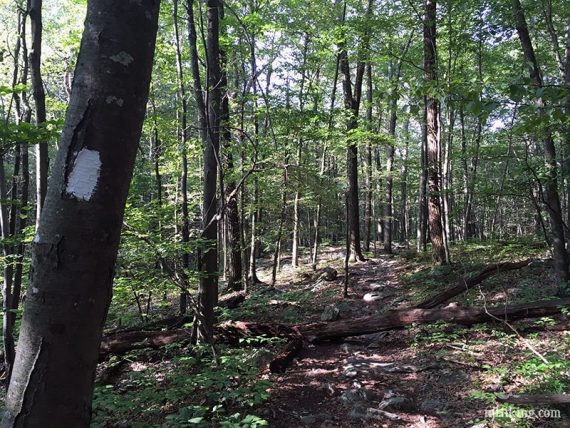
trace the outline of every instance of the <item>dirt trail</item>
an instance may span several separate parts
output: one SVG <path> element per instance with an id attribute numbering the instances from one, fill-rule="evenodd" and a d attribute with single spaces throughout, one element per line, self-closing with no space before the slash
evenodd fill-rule
<path id="1" fill-rule="evenodd" d="M 467 427 L 483 410 L 469 409 L 465 397 L 466 385 L 470 380 L 470 374 L 464 367 L 430 357 L 422 356 L 418 348 L 412 346 L 413 337 L 409 329 L 355 337 L 342 341 L 306 347 L 285 373 L 275 378 L 270 400 L 261 411 L 272 427 L 314 426 L 319 427 L 391 427 L 395 426 L 418 427 Z M 350 298 L 335 297 L 335 304 L 340 310 L 340 319 L 348 319 L 409 305 L 404 287 L 399 281 L 397 272 L 405 267 L 397 259 L 384 256 L 351 266 Z M 342 277 L 327 286 L 340 289 L 343 281 Z M 362 298 L 366 295 L 377 300 L 368 303 Z M 315 295 L 314 305 L 318 305 L 319 297 Z"/>

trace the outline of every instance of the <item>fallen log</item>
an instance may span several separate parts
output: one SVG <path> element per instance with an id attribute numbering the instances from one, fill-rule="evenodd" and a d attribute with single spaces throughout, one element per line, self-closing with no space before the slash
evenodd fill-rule
<path id="1" fill-rule="evenodd" d="M 457 324 L 468 325 L 489 321 L 494 321 L 498 318 L 511 321 L 517 319 L 547 316 L 560 312 L 561 307 L 570 307 L 570 298 L 542 301 L 526 304 L 496 307 L 488 310 L 477 308 L 448 307 L 441 309 L 409 309 L 393 310 L 380 314 L 348 320 L 344 320 L 327 323 L 320 323 L 298 326 L 298 330 L 309 342 L 316 342 L 353 336 L 374 333 L 382 331 L 401 328 L 415 323 L 420 324 L 430 323 L 438 321 L 444 321 Z"/>
<path id="2" fill-rule="evenodd" d="M 99 361 L 103 361 L 108 355 L 122 355 L 133 350 L 147 348 L 155 349 L 172 343 L 189 341 L 191 338 L 191 329 L 178 329 L 180 330 L 160 331 L 146 331 L 144 330 L 119 333 L 104 337 L 101 343 L 99 351 Z"/>
<path id="3" fill-rule="evenodd" d="M 458 284 L 443 291 L 417 305 L 416 308 L 425 309 L 431 309 L 468 290 L 481 283 L 486 279 L 497 274 L 522 268 L 528 265 L 533 259 L 528 259 L 517 262 L 504 262 L 488 266 L 474 276 L 467 279 L 461 279 Z"/>
<path id="4" fill-rule="evenodd" d="M 517 395 L 499 396 L 496 398 L 498 402 L 505 403 L 520 405 L 553 404 L 570 404 L 570 395 L 564 394 L 557 394 L 555 395 Z"/>
<path id="5" fill-rule="evenodd" d="M 414 323 L 421 324 L 443 321 L 464 325 L 468 325 L 505 318 L 509 320 L 547 316 L 560 312 L 561 308 L 570 306 L 570 298 L 542 301 L 527 304 L 497 307 L 489 309 L 488 312 L 481 308 L 448 307 L 441 309 L 405 309 L 389 311 L 381 314 L 349 320 L 343 320 L 326 323 L 319 323 L 290 326 L 279 324 L 266 324 L 251 322 L 228 322 L 217 327 L 215 331 L 216 340 L 238 346 L 245 338 L 258 337 L 281 337 L 291 339 L 300 339 L 315 342 L 373 333 L 405 327 Z M 158 348 L 171 343 L 189 341 L 191 336 L 191 330 L 187 329 L 166 331 L 143 331 L 123 333 L 108 336 L 103 339 L 99 353 L 100 361 L 110 354 L 119 355 L 135 349 L 148 348 Z"/>
<path id="6" fill-rule="evenodd" d="M 177 330 L 157 331 L 149 331 L 145 330 L 122 332 L 105 336 L 102 340 L 99 353 L 99 361 L 103 361 L 108 355 L 122 355 L 133 350 L 146 348 L 155 349 L 174 343 L 182 343 L 191 341 L 192 329 L 175 329 Z M 300 337 L 299 333 L 294 328 L 279 324 L 269 324 L 237 322 L 227 322 L 215 328 L 215 337 L 216 341 L 228 343 L 234 346 L 239 345 L 242 340 L 246 338 L 265 337 L 271 337 L 294 338 Z"/>
<path id="7" fill-rule="evenodd" d="M 303 344 L 303 340 L 299 337 L 292 340 L 285 346 L 269 364 L 269 368 L 272 373 L 284 373 L 287 367 L 300 352 L 302 349 Z"/>

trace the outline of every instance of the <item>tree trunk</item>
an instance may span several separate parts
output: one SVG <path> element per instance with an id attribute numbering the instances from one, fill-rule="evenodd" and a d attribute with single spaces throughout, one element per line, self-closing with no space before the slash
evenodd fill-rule
<path id="1" fill-rule="evenodd" d="M 348 219 L 348 224 L 350 240 L 350 261 L 364 261 L 365 259 L 361 252 L 360 231 L 359 189 L 358 182 L 358 150 L 355 142 L 348 143 L 347 154 L 347 168 L 348 196 L 347 201 L 349 214 Z M 357 128 L 358 124 L 357 120 L 359 112 L 363 78 L 365 66 L 360 57 L 357 66 L 356 76 L 353 93 L 349 62 L 347 50 L 344 42 L 339 44 L 339 64 L 340 70 L 343 75 L 343 85 L 344 101 L 345 107 L 350 116 L 348 120 L 347 131 L 349 132 Z M 346 4 L 345 2 L 342 21 L 343 25 L 346 17 Z M 368 15 L 371 10 L 371 1 L 369 0 Z M 363 44 L 366 49 L 366 36 Z"/>
<path id="2" fill-rule="evenodd" d="M 420 141 L 420 174 L 418 198 L 417 234 L 417 251 L 426 251 L 427 243 L 427 150 L 426 146 L 427 140 L 427 131 L 426 110 L 424 107 L 421 124 L 422 130 L 422 137 Z"/>
<path id="3" fill-rule="evenodd" d="M 209 341 L 213 337 L 214 315 L 214 307 L 217 303 L 218 291 L 218 253 L 217 246 L 218 220 L 217 181 L 220 134 L 221 102 L 221 90 L 220 85 L 221 77 L 219 35 L 220 0 L 207 0 L 206 4 L 207 36 L 206 41 L 207 63 L 207 84 L 208 88 L 207 103 L 207 138 L 204 149 L 203 208 L 203 229 L 202 236 L 206 241 L 205 245 L 200 254 L 200 268 L 202 275 L 200 279 L 198 304 L 201 317 L 199 331 L 202 340 Z"/>
<path id="4" fill-rule="evenodd" d="M 28 0 L 28 12 L 31 24 L 31 36 L 32 42 L 29 61 L 30 63 L 31 77 L 36 115 L 36 122 L 38 125 L 46 121 L 45 91 L 44 90 L 41 72 L 41 60 L 42 38 L 43 25 L 42 22 L 42 0 Z M 41 212 L 43 207 L 47 189 L 48 171 L 48 149 L 47 142 L 39 142 L 36 147 L 36 180 L 37 196 L 36 201 L 37 205 L 36 212 L 36 227 L 38 227 Z"/>
<path id="5" fill-rule="evenodd" d="M 471 325 L 484 322 L 495 321 L 507 319 L 509 321 L 526 318 L 547 316 L 561 312 L 562 308 L 570 306 L 570 298 L 565 299 L 549 300 L 517 305 L 503 306 L 488 309 L 478 308 L 446 307 L 439 309 L 407 309 L 393 310 L 375 315 L 348 320 L 299 326 L 295 328 L 310 342 L 338 339 L 351 336 L 369 334 L 387 330 L 397 329 L 414 324 L 423 324 L 443 321 L 463 325 Z"/>
<path id="6" fill-rule="evenodd" d="M 405 146 L 402 153 L 401 180 L 401 186 L 400 225 L 400 237 L 402 242 L 406 244 L 408 243 L 409 235 L 409 227 L 410 219 L 408 205 L 408 163 L 409 141 L 410 137 L 409 132 L 410 119 L 408 115 L 404 125 L 404 130 Z"/>
<path id="7" fill-rule="evenodd" d="M 547 126 L 540 130 L 543 136 L 545 169 L 546 176 L 544 182 L 545 193 L 544 200 L 549 213 L 553 240 L 553 253 L 555 272 L 560 285 L 559 294 L 566 294 L 566 283 L 570 279 L 568 255 L 566 251 L 566 243 L 558 187 L 556 151 L 551 129 Z M 526 62 L 528 64 L 530 77 L 534 85 L 538 88 L 543 87 L 543 81 L 530 36 L 521 4 L 519 0 L 512 0 L 513 10 L 516 28 L 521 44 Z M 540 98 L 536 101 L 540 117 L 544 118 L 546 113 L 544 100 Z"/>
<path id="8" fill-rule="evenodd" d="M 437 74 L 436 67 L 437 61 L 436 38 L 436 0 L 426 0 L 426 11 L 424 21 L 424 59 L 425 81 L 429 88 L 426 98 L 427 142 L 428 194 L 428 221 L 432 250 L 432 259 L 435 264 L 444 264 L 448 262 L 445 249 L 441 214 L 440 189 L 439 176 L 440 172 L 439 163 L 439 147 L 438 118 L 439 102 L 433 94 L 431 87 L 437 84 Z"/>
<path id="9" fill-rule="evenodd" d="M 159 1 L 122 2 L 100 0 L 88 2 L 86 24 L 74 78 L 72 95 L 39 227 L 33 242 L 31 276 L 21 328 L 16 361 L 7 397 L 3 426 L 88 427 L 90 422 L 94 375 L 103 325 L 112 294 L 113 271 L 118 247 L 124 209 L 147 102 L 158 17 Z"/>
<path id="10" fill-rule="evenodd" d="M 364 224 L 364 251 L 370 251 L 371 230 L 372 220 L 372 171 L 373 167 L 372 150 L 372 145 L 370 141 L 367 141 L 366 148 L 366 186 L 365 201 Z M 366 64 L 367 84 L 367 95 L 366 118 L 366 122 L 368 130 L 372 130 L 373 87 L 372 76 L 372 69 L 370 61 Z"/>
<path id="11" fill-rule="evenodd" d="M 187 182 L 188 180 L 188 164 L 186 147 L 188 138 L 187 135 L 187 101 L 184 78 L 181 49 L 181 41 L 178 22 L 178 0 L 173 0 L 173 18 L 175 38 L 176 64 L 178 87 L 178 98 L 177 113 L 179 125 L 179 134 L 182 156 L 181 189 L 181 216 L 182 226 L 181 230 L 182 254 L 182 269 L 187 270 L 190 266 L 190 256 L 187 248 L 190 240 Z M 181 291 L 179 298 L 179 311 L 182 315 L 187 312 L 188 298 L 186 291 Z"/>

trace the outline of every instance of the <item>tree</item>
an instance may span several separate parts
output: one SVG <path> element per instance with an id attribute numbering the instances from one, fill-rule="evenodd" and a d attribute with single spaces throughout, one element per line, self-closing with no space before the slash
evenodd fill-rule
<path id="1" fill-rule="evenodd" d="M 149 89 L 158 19 L 159 1 L 118 2 L 111 0 L 92 1 L 88 2 L 86 22 L 74 79 L 71 99 L 39 227 L 33 242 L 31 276 L 20 332 L 16 362 L 7 396 L 3 426 L 89 426 L 94 374 L 103 326 L 112 295 L 113 275 L 125 205 L 145 112 Z"/>
<path id="2" fill-rule="evenodd" d="M 219 30 L 220 4 L 219 0 L 208 0 L 206 4 L 207 36 L 206 42 L 207 62 L 207 86 L 208 90 L 207 103 L 207 138 L 204 149 L 203 205 L 202 212 L 203 231 L 201 236 L 207 241 L 200 255 L 200 265 L 201 275 L 199 289 L 199 331 L 202 338 L 207 341 L 211 341 L 213 336 L 214 316 L 214 307 L 217 303 L 218 291 L 218 253 L 217 249 L 218 227 L 218 217 L 217 182 L 220 136 L 221 106 L 222 108 L 221 86 L 222 76 L 220 62 Z"/>
<path id="3" fill-rule="evenodd" d="M 540 129 L 543 136 L 545 176 L 544 184 L 545 190 L 544 201 L 549 214 L 552 232 L 553 254 L 555 271 L 560 287 L 560 293 L 564 294 L 566 290 L 566 283 L 570 279 L 568 255 L 566 251 L 566 242 L 558 186 L 556 149 L 550 127 L 546 125 Z M 524 11 L 519 0 L 512 0 L 512 5 L 516 29 L 520 40 L 532 83 L 538 89 L 543 88 L 543 79 L 526 22 Z M 546 116 L 544 99 L 540 96 L 536 100 L 539 118 L 545 120 Z"/>
<path id="4" fill-rule="evenodd" d="M 436 17 L 437 0 L 426 0 L 424 24 L 424 62 L 425 82 L 428 92 L 425 103 L 427 131 L 426 136 L 427 140 L 428 196 L 428 221 L 430 236 L 432 244 L 432 257 L 435 264 L 443 264 L 447 262 L 441 215 L 441 208 L 439 176 L 440 172 L 439 163 L 439 149 L 438 116 L 439 104 L 437 99 L 434 95 L 434 91 L 437 80 Z"/>
<path id="5" fill-rule="evenodd" d="M 31 24 L 31 32 L 32 42 L 30 54 L 30 61 L 31 78 L 33 90 L 33 95 L 35 103 L 36 123 L 39 124 L 46 122 L 46 109 L 45 92 L 42 79 L 41 68 L 42 34 L 43 29 L 42 16 L 42 0 L 28 0 L 28 12 Z M 37 202 L 36 213 L 36 226 L 39 226 L 40 215 L 43 207 L 47 189 L 48 173 L 48 147 L 47 142 L 43 141 L 37 144 L 36 155 L 36 198 Z"/>

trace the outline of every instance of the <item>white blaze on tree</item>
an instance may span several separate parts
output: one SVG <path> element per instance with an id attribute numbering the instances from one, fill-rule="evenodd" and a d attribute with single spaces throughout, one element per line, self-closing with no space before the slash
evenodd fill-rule
<path id="1" fill-rule="evenodd" d="M 100 176 L 101 162 L 99 152 L 87 149 L 82 149 L 78 154 L 75 160 L 70 174 L 69 175 L 66 190 L 68 194 L 73 196 L 79 200 L 89 201 L 95 190 Z"/>

